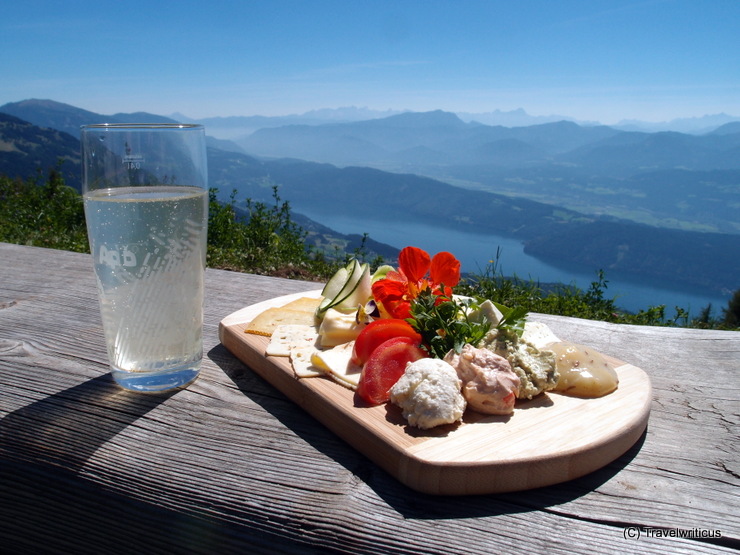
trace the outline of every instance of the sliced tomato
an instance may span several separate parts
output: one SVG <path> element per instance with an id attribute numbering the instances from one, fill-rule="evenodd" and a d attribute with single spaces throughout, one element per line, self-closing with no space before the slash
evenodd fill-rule
<path id="1" fill-rule="evenodd" d="M 419 345 L 419 341 L 408 337 L 395 337 L 380 344 L 372 353 L 363 367 L 357 390 L 358 395 L 367 402 L 374 405 L 381 404 L 389 400 L 391 387 L 401 378 L 408 362 L 412 362 L 430 356 Z"/>
<path id="2" fill-rule="evenodd" d="M 352 362 L 361 366 L 368 360 L 372 352 L 381 344 L 390 339 L 397 337 L 406 337 L 414 340 L 417 344 L 421 343 L 422 339 L 421 335 L 406 321 L 401 319 L 380 319 L 372 322 L 363 329 L 355 340 L 355 344 L 353 349 Z"/>

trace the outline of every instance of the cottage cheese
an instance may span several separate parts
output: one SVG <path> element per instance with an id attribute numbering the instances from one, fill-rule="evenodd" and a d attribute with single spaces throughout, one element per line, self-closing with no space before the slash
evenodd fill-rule
<path id="1" fill-rule="evenodd" d="M 466 407 L 466 402 L 461 392 L 462 383 L 453 367 L 441 359 L 426 358 L 408 364 L 404 374 L 390 390 L 390 401 L 399 406 L 410 425 L 423 429 L 427 429 L 444 424 L 451 424 L 461 420 Z"/>

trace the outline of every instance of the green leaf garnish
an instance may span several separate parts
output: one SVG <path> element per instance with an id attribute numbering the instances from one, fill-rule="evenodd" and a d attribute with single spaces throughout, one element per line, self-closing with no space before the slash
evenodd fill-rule
<path id="1" fill-rule="evenodd" d="M 439 297 L 433 294 L 428 289 L 421 292 L 411 305 L 411 311 L 412 317 L 407 320 L 420 334 L 431 355 L 436 358 L 443 358 L 451 349 L 459 353 L 466 343 L 477 344 L 483 339 L 490 329 L 490 322 L 473 322 L 468 317 L 468 311 L 478 307 L 475 300 L 462 302 L 453 298 Z"/>
<path id="2" fill-rule="evenodd" d="M 432 357 L 443 358 L 451 349 L 459 354 L 466 343 L 477 346 L 491 329 L 491 324 L 488 320 L 472 319 L 468 315 L 479 309 L 482 301 L 469 297 L 457 297 L 449 298 L 436 296 L 426 289 L 410 304 L 412 317 L 407 320 L 421 335 L 425 345 Z M 496 329 L 512 332 L 519 336 L 523 333 L 528 311 L 522 306 L 511 308 L 496 302 L 493 303 L 503 316 Z"/>
<path id="3" fill-rule="evenodd" d="M 499 303 L 493 302 L 497 309 L 502 313 L 503 317 L 497 326 L 497 329 L 506 330 L 511 330 L 519 336 L 524 332 L 524 328 L 528 312 L 524 307 L 520 306 L 510 308 Z"/>

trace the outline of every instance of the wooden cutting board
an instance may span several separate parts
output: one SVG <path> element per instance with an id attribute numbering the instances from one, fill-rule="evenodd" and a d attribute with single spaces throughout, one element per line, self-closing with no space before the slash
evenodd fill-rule
<path id="1" fill-rule="evenodd" d="M 229 351 L 341 438 L 409 487 L 430 494 L 455 495 L 496 493 L 526 490 L 567 481 L 587 474 L 604 466 L 619 457 L 637 442 L 647 426 L 652 396 L 651 382 L 645 372 L 630 364 L 607 357 L 615 366 L 619 377 L 619 387 L 615 392 L 598 399 L 581 399 L 553 393 L 542 395 L 530 401 L 518 402 L 512 416 L 486 416 L 467 410 L 461 424 L 440 427 L 425 431 L 408 426 L 399 408 L 389 403 L 382 406 L 368 407 L 356 400 L 354 392 L 325 377 L 297 379 L 287 358 L 263 356 L 270 338 L 244 333 L 245 325 L 266 308 L 283 305 L 297 298 L 320 295 L 319 291 L 284 296 L 247 307 L 224 318 L 219 325 L 220 340 Z"/>

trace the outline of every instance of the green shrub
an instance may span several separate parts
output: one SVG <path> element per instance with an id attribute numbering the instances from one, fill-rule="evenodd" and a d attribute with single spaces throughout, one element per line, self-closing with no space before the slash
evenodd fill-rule
<path id="1" fill-rule="evenodd" d="M 522 306 L 530 312 L 567 316 L 608 322 L 655 326 L 681 326 L 698 328 L 735 329 L 739 326 L 733 322 L 732 300 L 723 319 L 711 318 L 711 305 L 703 309 L 696 318 L 690 319 L 688 312 L 680 307 L 675 307 L 675 315 L 671 318 L 666 317 L 666 309 L 664 305 L 652 306 L 635 313 L 626 312 L 618 307 L 614 298 L 608 298 L 606 294 L 608 282 L 603 271 L 599 270 L 596 278 L 585 291 L 575 286 L 558 284 L 545 287 L 535 281 L 503 276 L 497 269 L 498 259 L 490 261 L 488 266 L 480 273 L 468 277 L 456 289 L 462 294 L 482 297 L 511 307 Z M 736 304 L 740 306 L 740 290 L 734 296 Z"/>
<path id="2" fill-rule="evenodd" d="M 306 233 L 291 219 L 289 203 L 281 201 L 277 191 L 277 186 L 273 186 L 273 206 L 246 199 L 246 214 L 241 215 L 237 212 L 235 199 L 236 191 L 232 192 L 228 203 L 221 203 L 216 200 L 216 189 L 210 190 L 208 249 L 208 266 L 217 268 L 294 278 L 315 279 L 327 279 L 339 268 L 338 262 L 329 262 L 323 254 L 307 249 L 305 241 Z"/>
<path id="3" fill-rule="evenodd" d="M 78 252 L 89 252 L 82 197 L 73 189 L 65 185 L 60 173 L 55 169 L 50 172 L 47 180 L 43 182 L 40 176 L 35 179 L 22 180 L 0 176 L 0 241 L 18 244 L 45 247 Z"/>

